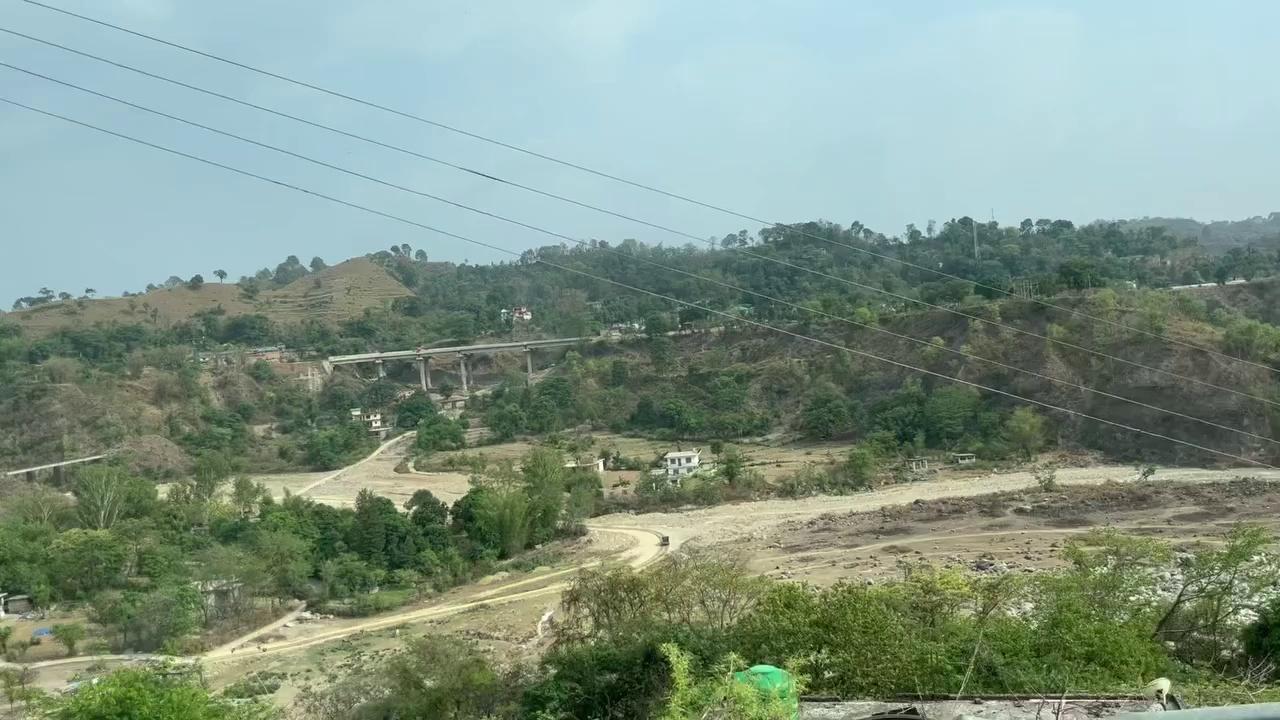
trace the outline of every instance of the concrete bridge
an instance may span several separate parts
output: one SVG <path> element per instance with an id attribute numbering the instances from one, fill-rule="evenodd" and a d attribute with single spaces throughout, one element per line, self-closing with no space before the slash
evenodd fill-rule
<path id="1" fill-rule="evenodd" d="M 381 352 L 329 357 L 324 363 L 325 372 L 331 372 L 334 366 L 372 363 L 376 365 L 379 377 L 385 377 L 385 362 L 390 361 L 411 361 L 418 365 L 421 386 L 424 391 L 432 389 L 431 359 L 444 356 L 457 356 L 463 393 L 468 392 L 468 359 L 475 355 L 492 355 L 500 353 L 521 351 L 525 353 L 527 374 L 532 377 L 533 371 L 532 352 L 536 349 L 542 349 L 574 346 L 597 338 L 573 337 L 566 338 L 505 342 L 431 348 L 419 348 L 412 350 Z"/>
<path id="2" fill-rule="evenodd" d="M 108 453 L 85 457 L 3 472 L 4 477 L 25 476 L 27 480 L 34 482 L 39 472 L 51 469 L 58 481 L 62 480 L 64 469 L 70 466 L 101 460 L 108 457 Z"/>

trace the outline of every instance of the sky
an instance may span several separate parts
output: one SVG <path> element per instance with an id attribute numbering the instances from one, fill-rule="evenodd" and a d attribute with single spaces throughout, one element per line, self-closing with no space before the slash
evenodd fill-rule
<path id="1" fill-rule="evenodd" d="M 856 220 L 887 234 L 967 214 L 1014 224 L 1025 216 L 1089 220 L 1152 216 L 1238 219 L 1280 210 L 1280 85 L 1271 78 L 1280 66 L 1280 2 L 947 1 L 853 2 L 846 0 L 472 0 L 468 2 L 299 0 L 196 2 L 189 0 L 47 0 L 61 7 L 773 222 L 824 219 L 846 225 Z M 292 254 L 334 262 L 405 242 L 438 260 L 492 262 L 507 256 L 0 103 L 0 304 L 49 288 L 116 294 L 176 275 L 251 274 Z M 615 183 L 12 0 L 0 0 L 1 26 L 707 238 L 760 225 Z M 687 240 L 264 114 L 0 32 L 0 60 L 393 182 L 533 223 L 572 237 L 685 244 Z M 0 67 L 0 96 L 390 212 L 518 252 L 558 240 L 176 123 Z"/>

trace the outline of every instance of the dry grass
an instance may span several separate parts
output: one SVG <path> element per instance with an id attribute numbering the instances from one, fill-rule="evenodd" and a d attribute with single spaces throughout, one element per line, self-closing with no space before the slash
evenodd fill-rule
<path id="1" fill-rule="evenodd" d="M 280 289 L 264 291 L 254 300 L 247 299 L 234 283 L 207 282 L 198 291 L 182 286 L 158 290 L 128 298 L 105 298 L 96 300 L 59 302 L 9 314 L 28 332 L 38 336 L 65 328 L 88 327 L 100 323 L 150 323 L 163 327 L 188 319 L 198 312 L 222 308 L 228 316 L 259 313 L 278 323 L 294 323 L 311 318 L 338 321 L 360 316 L 365 309 L 387 306 L 395 299 L 413 294 L 382 268 L 364 258 L 356 258 L 300 279 Z"/>

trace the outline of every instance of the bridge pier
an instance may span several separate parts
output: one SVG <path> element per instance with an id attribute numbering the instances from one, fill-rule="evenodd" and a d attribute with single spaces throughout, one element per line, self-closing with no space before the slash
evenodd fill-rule
<path id="1" fill-rule="evenodd" d="M 524 349 L 526 364 L 527 382 L 531 385 L 533 381 L 532 349 L 526 346 Z"/>
<path id="2" fill-rule="evenodd" d="M 425 357 L 418 360 L 421 387 L 424 392 L 431 390 L 433 386 L 432 382 L 429 357 Z"/>
<path id="3" fill-rule="evenodd" d="M 460 353 L 459 358 L 460 376 L 463 396 L 469 393 L 468 386 L 467 359 L 467 355 Z"/>
<path id="4" fill-rule="evenodd" d="M 385 364 L 382 359 L 376 359 L 375 363 L 377 371 L 377 375 L 380 380 L 386 377 L 386 373 Z"/>

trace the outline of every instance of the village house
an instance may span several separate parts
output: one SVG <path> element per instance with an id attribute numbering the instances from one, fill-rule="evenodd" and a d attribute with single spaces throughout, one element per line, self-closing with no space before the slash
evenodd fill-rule
<path id="1" fill-rule="evenodd" d="M 20 614 L 32 611 L 35 608 L 29 596 L 25 595 L 11 595 L 7 593 L 0 592 L 0 618 L 4 618 L 7 614 Z"/>
<path id="2" fill-rule="evenodd" d="M 701 462 L 701 450 L 696 448 L 688 451 L 671 451 L 662 456 L 662 469 L 668 477 L 677 477 L 692 474 L 699 469 Z"/>
<path id="3" fill-rule="evenodd" d="M 439 406 L 441 411 L 452 419 L 456 419 L 466 407 L 467 397 L 461 394 L 454 394 L 439 400 Z"/>
<path id="4" fill-rule="evenodd" d="M 365 412 L 358 408 L 352 408 L 350 412 L 352 420 L 363 423 L 371 434 L 377 435 L 380 439 L 385 437 L 393 427 L 385 421 L 382 414 L 376 411 Z"/>

